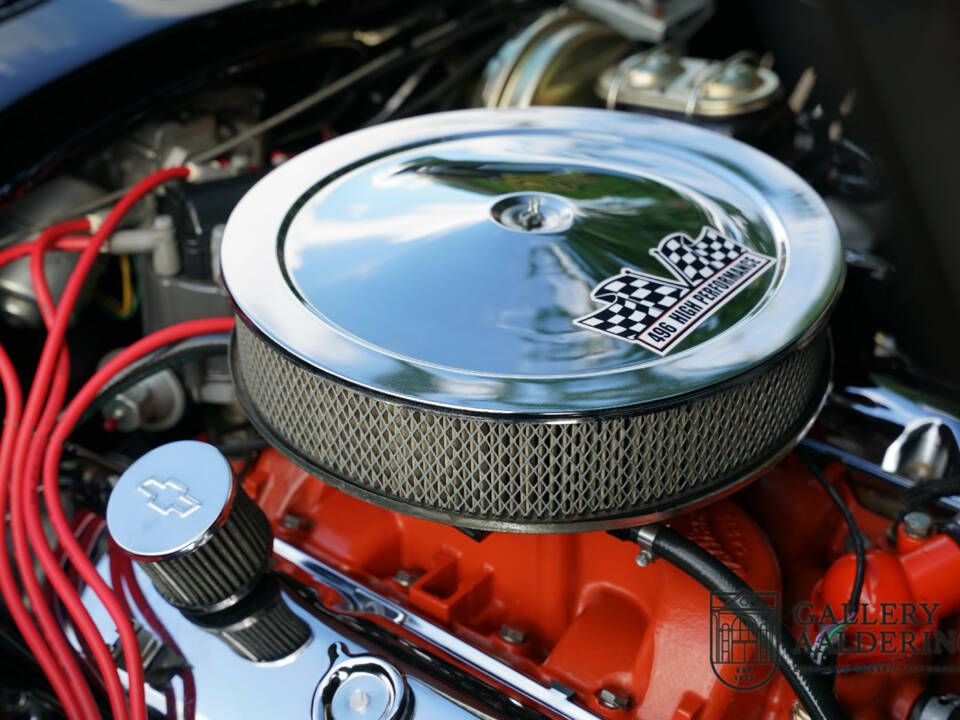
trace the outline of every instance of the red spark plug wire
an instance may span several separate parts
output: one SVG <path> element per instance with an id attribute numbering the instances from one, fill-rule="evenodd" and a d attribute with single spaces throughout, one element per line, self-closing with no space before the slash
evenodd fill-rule
<path id="1" fill-rule="evenodd" d="M 43 564 L 58 562 L 48 543 L 41 519 L 37 490 L 42 453 L 48 436 L 64 403 L 69 379 L 69 359 L 65 344 L 61 350 L 44 409 L 25 454 L 19 464 L 15 458 L 13 473 L 11 517 L 15 554 L 22 579 L 36 616 L 53 629 L 44 630 L 56 654 L 65 654 L 72 659 L 69 648 L 33 574 L 31 548 Z M 89 615 L 85 614 L 73 619 L 97 664 L 110 700 L 112 715 L 116 718 L 127 718 L 126 699 L 114 659 Z M 44 275 L 44 255 L 53 239 L 49 236 L 38 238 L 31 251 L 30 262 L 31 277 L 40 310 L 46 325 L 50 329 L 55 319 L 56 309 Z M 90 693 L 81 675 L 73 684 Z M 99 712 L 94 705 L 91 717 L 100 718 Z"/>
<path id="2" fill-rule="evenodd" d="M 17 438 L 23 428 L 19 426 L 22 398 L 18 380 L 7 355 L 3 352 L 0 358 L 0 372 L 3 376 L 6 401 L 6 419 L 0 456 L 0 517 L 5 517 L 9 507 L 14 549 L 23 584 L 31 601 L 31 608 L 38 623 L 32 620 L 23 602 L 9 559 L 6 534 L 0 540 L 0 589 L 15 621 L 29 647 L 51 683 L 69 718 L 99 718 L 100 714 L 86 681 L 57 623 L 45 602 L 35 575 L 24 532 L 22 507 L 20 503 L 18 480 Z M 76 220 L 58 224 L 41 233 L 37 242 L 48 244 L 71 232 L 82 232 L 89 229 L 89 220 Z M 9 260 L 12 254 L 9 250 L 0 252 L 0 264 Z M 37 243 L 28 243 L 25 250 L 30 251 Z"/>
<path id="3" fill-rule="evenodd" d="M 119 353 L 95 373 L 80 390 L 64 411 L 52 434 L 46 448 L 43 464 L 43 491 L 49 518 L 64 550 L 83 579 L 97 595 L 115 623 L 122 638 L 126 636 L 136 643 L 135 635 L 132 624 L 120 602 L 98 572 L 71 531 L 69 522 L 63 510 L 59 495 L 59 465 L 63 443 L 75 426 L 85 410 L 96 397 L 97 393 L 114 375 L 145 355 L 173 342 L 198 335 L 228 332 L 233 326 L 233 318 L 215 318 L 185 322 L 163 329 L 143 338 Z M 146 711 L 143 702 L 142 671 L 138 649 L 129 651 L 124 643 L 124 651 L 130 670 L 131 714 Z M 58 593 L 71 614 L 83 612 L 83 604 L 65 576 L 61 574 L 57 582 L 66 587 L 58 587 Z M 140 673 L 139 688 L 140 706 L 134 705 L 134 684 L 133 665 L 139 666 Z"/>
<path id="4" fill-rule="evenodd" d="M 9 557 L 6 531 L 0 534 L 0 591 L 15 623 L 33 655 L 50 682 L 68 717 L 82 717 L 70 683 L 24 605 Z M 6 352 L 0 346 L 0 379 L 3 385 L 5 406 L 4 426 L 0 443 L 0 517 L 5 517 L 8 510 L 8 499 L 6 478 L 11 467 L 15 435 L 21 411 L 22 397 L 17 374 Z"/>
<path id="5" fill-rule="evenodd" d="M 60 363 L 67 325 L 85 280 L 103 243 L 131 207 L 144 195 L 161 183 L 174 178 L 188 178 L 188 168 L 174 168 L 153 173 L 133 187 L 110 212 L 100 227 L 83 250 L 64 290 L 49 330 L 14 443 L 14 469 L 23 467 L 22 457 L 28 466 L 40 463 L 44 443 L 31 444 L 30 439 L 34 426 L 39 421 L 56 374 L 56 365 Z M 130 621 L 104 583 L 92 583 L 85 577 L 109 612 L 117 627 L 128 669 L 130 716 L 137 720 L 146 720 L 143 672 L 136 636 Z M 43 537 L 36 549 L 40 560 L 51 582 L 80 631 L 86 636 L 96 629 L 72 585 Z M 98 658 L 98 664 L 107 669 L 103 679 L 111 691 L 111 705 L 115 717 L 125 720 L 128 716 L 122 701 L 122 691 L 118 694 L 110 676 L 118 672 L 111 656 L 108 661 L 98 646 L 104 643 L 98 633 L 90 647 Z M 58 538 L 77 568 L 80 561 L 93 568 L 84 554 L 78 561 L 79 546 L 69 528 L 55 525 Z M 28 527 L 36 530 L 40 522 L 38 505 L 24 507 Z M 36 251 L 41 270 L 45 247 L 35 244 L 31 251 Z M 53 501 L 59 507 L 59 489 L 55 481 L 52 493 L 57 496 Z M 28 476 L 26 494 L 36 492 Z M 5 257 L 20 256 L 10 251 Z"/>
<path id="6" fill-rule="evenodd" d="M 37 240 L 34 240 L 13 245 L 0 249 L 0 266 L 1 266 L 30 254 Z M 91 240 L 89 236 L 71 236 L 55 238 L 51 248 L 58 250 L 81 252 L 88 246 Z M 89 222 L 86 220 L 72 220 L 62 224 L 82 222 Z M 57 225 L 43 232 L 50 232 Z"/>

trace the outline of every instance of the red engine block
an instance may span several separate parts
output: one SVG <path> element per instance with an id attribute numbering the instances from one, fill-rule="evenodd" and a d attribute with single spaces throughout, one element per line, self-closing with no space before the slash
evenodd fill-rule
<path id="1" fill-rule="evenodd" d="M 639 547 L 603 532 L 557 535 L 489 534 L 478 539 L 451 527 L 399 514 L 355 499 L 315 479 L 272 450 L 266 450 L 245 478 L 245 487 L 266 511 L 279 537 L 336 566 L 382 594 L 443 625 L 466 640 L 546 684 L 554 680 L 575 691 L 580 702 L 599 715 L 614 718 L 701 720 L 799 717 L 792 692 L 780 676 L 754 691 L 735 690 L 721 681 L 710 662 L 710 596 L 704 588 L 663 560 L 641 567 L 634 561 Z M 828 603 L 838 609 L 848 599 L 853 575 L 853 556 L 844 554 L 845 527 L 841 515 L 817 482 L 798 464 L 787 462 L 738 495 L 672 520 L 671 525 L 712 552 L 758 591 L 780 591 L 787 621 L 800 602 L 813 617 Z M 872 547 L 863 599 L 870 609 L 882 602 L 930 601 L 939 603 L 937 622 L 960 609 L 960 588 L 951 575 L 960 567 L 960 553 L 952 540 L 943 535 L 921 542 L 901 540 L 900 554 L 887 537 L 891 521 L 856 504 L 839 466 L 829 468 L 831 478 L 843 491 Z M 841 675 L 835 686 L 851 718 L 904 720 L 928 679 L 920 673 L 856 673 Z M 906 662 L 930 658 L 881 655 L 880 660 Z M 611 694 L 627 705 L 626 709 L 609 708 Z M 794 631 L 814 633 L 817 626 L 794 626 Z"/>

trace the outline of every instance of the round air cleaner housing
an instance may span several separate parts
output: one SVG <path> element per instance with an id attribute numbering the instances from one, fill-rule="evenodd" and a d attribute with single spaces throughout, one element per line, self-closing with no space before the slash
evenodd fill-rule
<path id="1" fill-rule="evenodd" d="M 817 413 L 829 382 L 829 349 L 824 324 L 843 275 L 837 227 L 817 194 L 786 167 L 752 148 L 706 130 L 656 118 L 595 110 L 538 108 L 521 110 L 451 112 L 385 124 L 333 140 L 285 162 L 251 189 L 230 216 L 222 245 L 222 274 L 239 316 L 230 362 L 241 403 L 263 434 L 298 465 L 349 493 L 404 512 L 470 528 L 541 532 L 617 526 L 672 513 L 722 494 L 753 477 L 793 446 Z"/>

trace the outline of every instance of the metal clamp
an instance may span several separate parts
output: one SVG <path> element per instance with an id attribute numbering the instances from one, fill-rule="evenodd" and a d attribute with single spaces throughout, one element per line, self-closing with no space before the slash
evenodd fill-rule
<path id="1" fill-rule="evenodd" d="M 652 551 L 654 542 L 658 533 L 661 529 L 662 525 L 658 523 L 651 523 L 630 529 L 630 539 L 646 550 Z"/>

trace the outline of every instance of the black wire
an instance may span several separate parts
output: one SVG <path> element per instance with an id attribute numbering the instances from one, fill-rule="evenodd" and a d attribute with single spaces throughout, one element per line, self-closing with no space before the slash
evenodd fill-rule
<path id="1" fill-rule="evenodd" d="M 876 161 L 865 151 L 847 138 L 841 138 L 832 145 L 831 152 L 831 165 L 827 173 L 827 178 L 834 190 L 849 197 L 860 200 L 876 199 L 882 187 L 882 175 Z"/>
<path id="2" fill-rule="evenodd" d="M 794 691 L 812 720 L 842 720 L 843 715 L 831 688 L 820 675 L 809 656 L 798 644 L 786 628 L 779 622 L 768 623 L 770 608 L 747 583 L 709 552 L 670 527 L 663 526 L 658 529 L 650 548 L 654 555 L 670 563 L 694 579 L 714 594 L 737 599 L 727 606 L 755 636 L 767 646 L 776 650 L 779 669 Z"/>
<path id="3" fill-rule="evenodd" d="M 960 494 L 960 476 L 949 476 L 919 483 L 903 491 L 900 498 L 910 509 L 946 497 Z"/>
<path id="4" fill-rule="evenodd" d="M 438 61 L 437 55 L 426 59 L 398 86 L 376 114 L 360 126 L 363 128 L 382 123 L 392 118 L 429 74 Z"/>
<path id="5" fill-rule="evenodd" d="M 223 455 L 229 457 L 245 455 L 263 450 L 269 446 L 266 440 L 261 437 L 256 437 L 244 441 L 216 446 Z"/>
<path id="6" fill-rule="evenodd" d="M 122 464 L 100 454 L 79 445 L 71 441 L 67 440 L 63 444 L 64 451 L 75 456 L 93 463 L 115 474 L 120 475 L 127 469 L 128 464 Z"/>
<path id="7" fill-rule="evenodd" d="M 251 138 L 267 132 L 287 122 L 345 90 L 397 70 L 429 55 L 443 50 L 463 39 L 502 24 L 509 18 L 498 15 L 479 15 L 475 19 L 467 23 L 467 16 L 421 33 L 404 45 L 399 45 L 373 58 L 325 86 L 272 115 L 245 129 L 237 135 L 227 139 L 211 148 L 200 151 L 187 158 L 196 163 L 202 163 L 217 158 Z"/>
<path id="8" fill-rule="evenodd" d="M 488 6 L 458 18 L 455 22 L 444 24 L 416 36 L 406 45 L 387 50 L 342 76 L 337 80 L 238 134 L 189 158 L 197 164 L 215 158 L 249 139 L 248 134 L 253 130 L 264 133 L 276 126 L 282 124 L 343 91 L 379 77 L 436 52 L 440 52 L 460 40 L 508 22 L 525 13 L 523 8 L 506 5 L 497 7 L 499 12 L 491 14 Z M 74 207 L 58 216 L 51 222 L 85 214 L 112 204 L 124 196 L 132 185 L 105 194 L 89 202 Z M 48 225 L 44 224 L 34 226 L 0 238 L 0 248 L 25 240 Z"/>
<path id="9" fill-rule="evenodd" d="M 855 575 L 848 606 L 849 612 L 855 614 L 858 610 L 865 576 L 866 560 L 865 554 L 866 550 L 864 541 L 852 512 L 835 487 L 825 475 L 819 466 L 804 450 L 798 450 L 797 455 L 819 482 L 842 513 L 853 542 L 856 559 L 856 566 Z"/>
<path id="10" fill-rule="evenodd" d="M 256 461 L 259 457 L 261 451 L 253 451 L 248 453 L 246 458 L 244 464 L 237 474 L 237 481 L 242 482 L 253 468 Z"/>
<path id="11" fill-rule="evenodd" d="M 485 44 L 476 52 L 464 60 L 460 65 L 449 77 L 432 88 L 394 113 L 392 117 L 399 118 L 408 117 L 417 113 L 432 103 L 450 95 L 451 91 L 469 75 L 478 70 L 503 43 L 509 34 L 499 35 L 489 42 Z"/>

